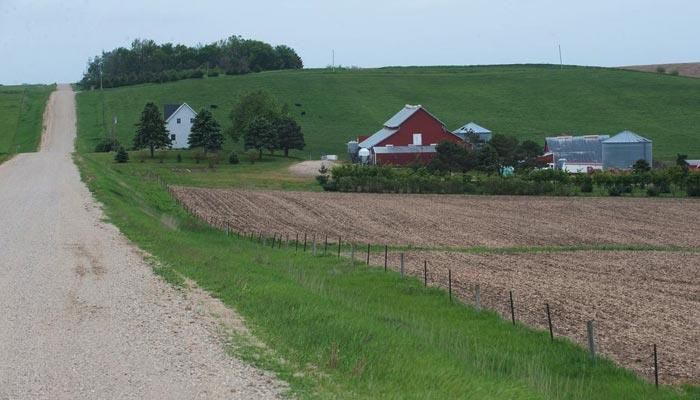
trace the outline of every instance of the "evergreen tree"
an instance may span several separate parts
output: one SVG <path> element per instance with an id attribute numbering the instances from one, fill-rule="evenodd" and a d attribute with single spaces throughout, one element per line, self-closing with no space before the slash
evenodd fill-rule
<path id="1" fill-rule="evenodd" d="M 222 149 L 224 138 L 219 124 L 214 118 L 212 114 L 209 110 L 203 109 L 196 116 L 191 129 L 191 133 L 188 139 L 189 148 L 203 147 L 205 155 L 206 155 L 208 151 L 217 151 Z"/>
<path id="2" fill-rule="evenodd" d="M 273 123 L 267 118 L 261 116 L 257 116 L 252 120 L 247 129 L 244 136 L 244 146 L 246 150 L 255 149 L 259 151 L 259 159 L 262 158 L 262 153 L 263 149 L 273 149 L 277 148 L 277 138 Z"/>
<path id="3" fill-rule="evenodd" d="M 124 163 L 128 162 L 129 158 L 129 154 L 128 153 L 124 147 L 119 147 L 119 149 L 116 154 L 115 157 L 115 161 L 118 163 Z"/>
<path id="4" fill-rule="evenodd" d="M 288 157 L 290 148 L 291 149 L 303 150 L 305 143 L 301 127 L 291 116 L 282 116 L 276 119 L 277 141 L 278 148 L 284 151 L 284 156 Z"/>
<path id="5" fill-rule="evenodd" d="M 154 103 L 150 102 L 145 105 L 140 118 L 140 122 L 136 124 L 137 130 L 134 140 L 134 149 L 138 149 L 149 148 L 151 157 L 153 158 L 155 149 L 167 148 L 172 144 L 166 128 L 164 119 L 158 107 Z"/>

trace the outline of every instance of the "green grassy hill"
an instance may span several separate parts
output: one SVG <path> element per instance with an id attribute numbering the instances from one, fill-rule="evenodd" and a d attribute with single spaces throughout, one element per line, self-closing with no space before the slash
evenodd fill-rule
<path id="1" fill-rule="evenodd" d="M 55 86 L 39 85 L 25 86 L 0 86 L 0 164 L 15 153 L 36 151 L 39 143 L 42 129 L 42 119 L 47 99 Z"/>
<path id="2" fill-rule="evenodd" d="M 673 160 L 677 152 L 689 153 L 690 158 L 700 157 L 700 80 L 612 69 L 573 67 L 561 69 L 550 66 L 495 66 L 491 67 L 449 67 L 393 68 L 343 71 L 313 70 L 273 72 L 231 77 L 227 76 L 162 84 L 153 84 L 105 90 L 105 115 L 108 122 L 116 115 L 118 137 L 125 143 L 131 143 L 133 128 L 146 101 L 159 103 L 187 101 L 194 109 L 216 104 L 215 115 L 225 127 L 230 123 L 226 117 L 240 93 L 263 87 L 291 106 L 292 111 L 304 126 L 308 149 L 296 156 L 316 158 L 322 154 L 345 154 L 345 143 L 354 136 L 373 133 L 394 113 L 407 103 L 424 105 L 453 129 L 469 121 L 476 121 L 497 133 L 510 134 L 543 142 L 544 137 L 563 133 L 582 134 L 604 133 L 614 134 L 627 128 L 654 140 L 655 159 Z M 96 144 L 101 134 L 101 96 L 98 91 L 79 94 L 81 131 L 91 136 L 86 143 Z"/>

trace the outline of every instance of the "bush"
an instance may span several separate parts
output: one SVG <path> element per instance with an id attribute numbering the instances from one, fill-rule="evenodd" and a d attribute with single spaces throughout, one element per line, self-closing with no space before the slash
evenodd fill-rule
<path id="1" fill-rule="evenodd" d="M 228 159 L 229 164 L 237 164 L 239 163 L 239 159 L 237 155 L 234 151 L 233 151 L 229 154 Z"/>
<path id="2" fill-rule="evenodd" d="M 656 72 L 661 74 L 665 74 L 666 73 L 666 69 L 662 66 L 658 66 L 656 69 Z"/>
<path id="3" fill-rule="evenodd" d="M 646 193 L 648 197 L 657 197 L 661 192 L 660 188 L 654 185 L 651 185 L 647 187 Z"/>
<path id="4" fill-rule="evenodd" d="M 182 161 L 182 157 L 181 153 L 177 153 L 176 161 L 179 163 L 183 162 Z"/>
<path id="5" fill-rule="evenodd" d="M 246 158 L 251 164 L 253 164 L 257 161 L 259 160 L 259 154 L 258 150 L 254 149 L 250 149 L 245 152 Z"/>
<path id="6" fill-rule="evenodd" d="M 208 77 L 218 77 L 219 75 L 219 71 L 213 70 L 214 71 L 209 71 L 207 74 Z"/>
<path id="7" fill-rule="evenodd" d="M 582 193 L 589 193 L 593 192 L 593 184 L 592 179 L 589 178 L 588 180 L 584 180 L 580 185 L 580 189 Z"/>
<path id="8" fill-rule="evenodd" d="M 675 76 L 679 76 L 679 71 L 677 70 L 673 70 L 669 72 L 669 75 Z"/>
<path id="9" fill-rule="evenodd" d="M 118 163 L 124 163 L 128 162 L 129 158 L 129 156 L 128 152 L 123 148 L 125 147 L 120 147 L 115 156 L 115 161 Z"/>
<path id="10" fill-rule="evenodd" d="M 189 74 L 189 78 L 200 79 L 204 77 L 204 72 L 201 70 L 194 70 Z"/>
<path id="11" fill-rule="evenodd" d="M 110 152 L 114 151 L 118 151 L 121 147 L 118 141 L 114 138 L 103 138 L 95 147 L 95 152 L 100 153 Z"/>
<path id="12" fill-rule="evenodd" d="M 609 196 L 616 197 L 618 197 L 622 195 L 623 191 L 623 189 L 621 185 L 612 185 L 608 187 L 608 192 Z"/>

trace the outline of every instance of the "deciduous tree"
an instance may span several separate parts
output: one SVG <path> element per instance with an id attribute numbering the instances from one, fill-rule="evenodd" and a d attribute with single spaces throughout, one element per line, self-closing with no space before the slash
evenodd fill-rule
<path id="1" fill-rule="evenodd" d="M 277 144 L 278 148 L 284 151 L 284 156 L 288 157 L 290 149 L 302 150 L 305 146 L 304 136 L 300 125 L 291 116 L 284 115 L 277 118 L 275 122 L 275 127 L 277 131 Z"/>

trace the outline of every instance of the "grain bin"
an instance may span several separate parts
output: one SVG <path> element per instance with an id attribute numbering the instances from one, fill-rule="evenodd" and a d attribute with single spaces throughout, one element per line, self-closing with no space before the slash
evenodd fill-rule
<path id="1" fill-rule="evenodd" d="M 630 131 L 624 131 L 602 142 L 602 151 L 603 165 L 604 169 L 630 169 L 636 161 L 642 159 L 646 160 L 649 165 L 652 165 L 652 141 Z"/>

